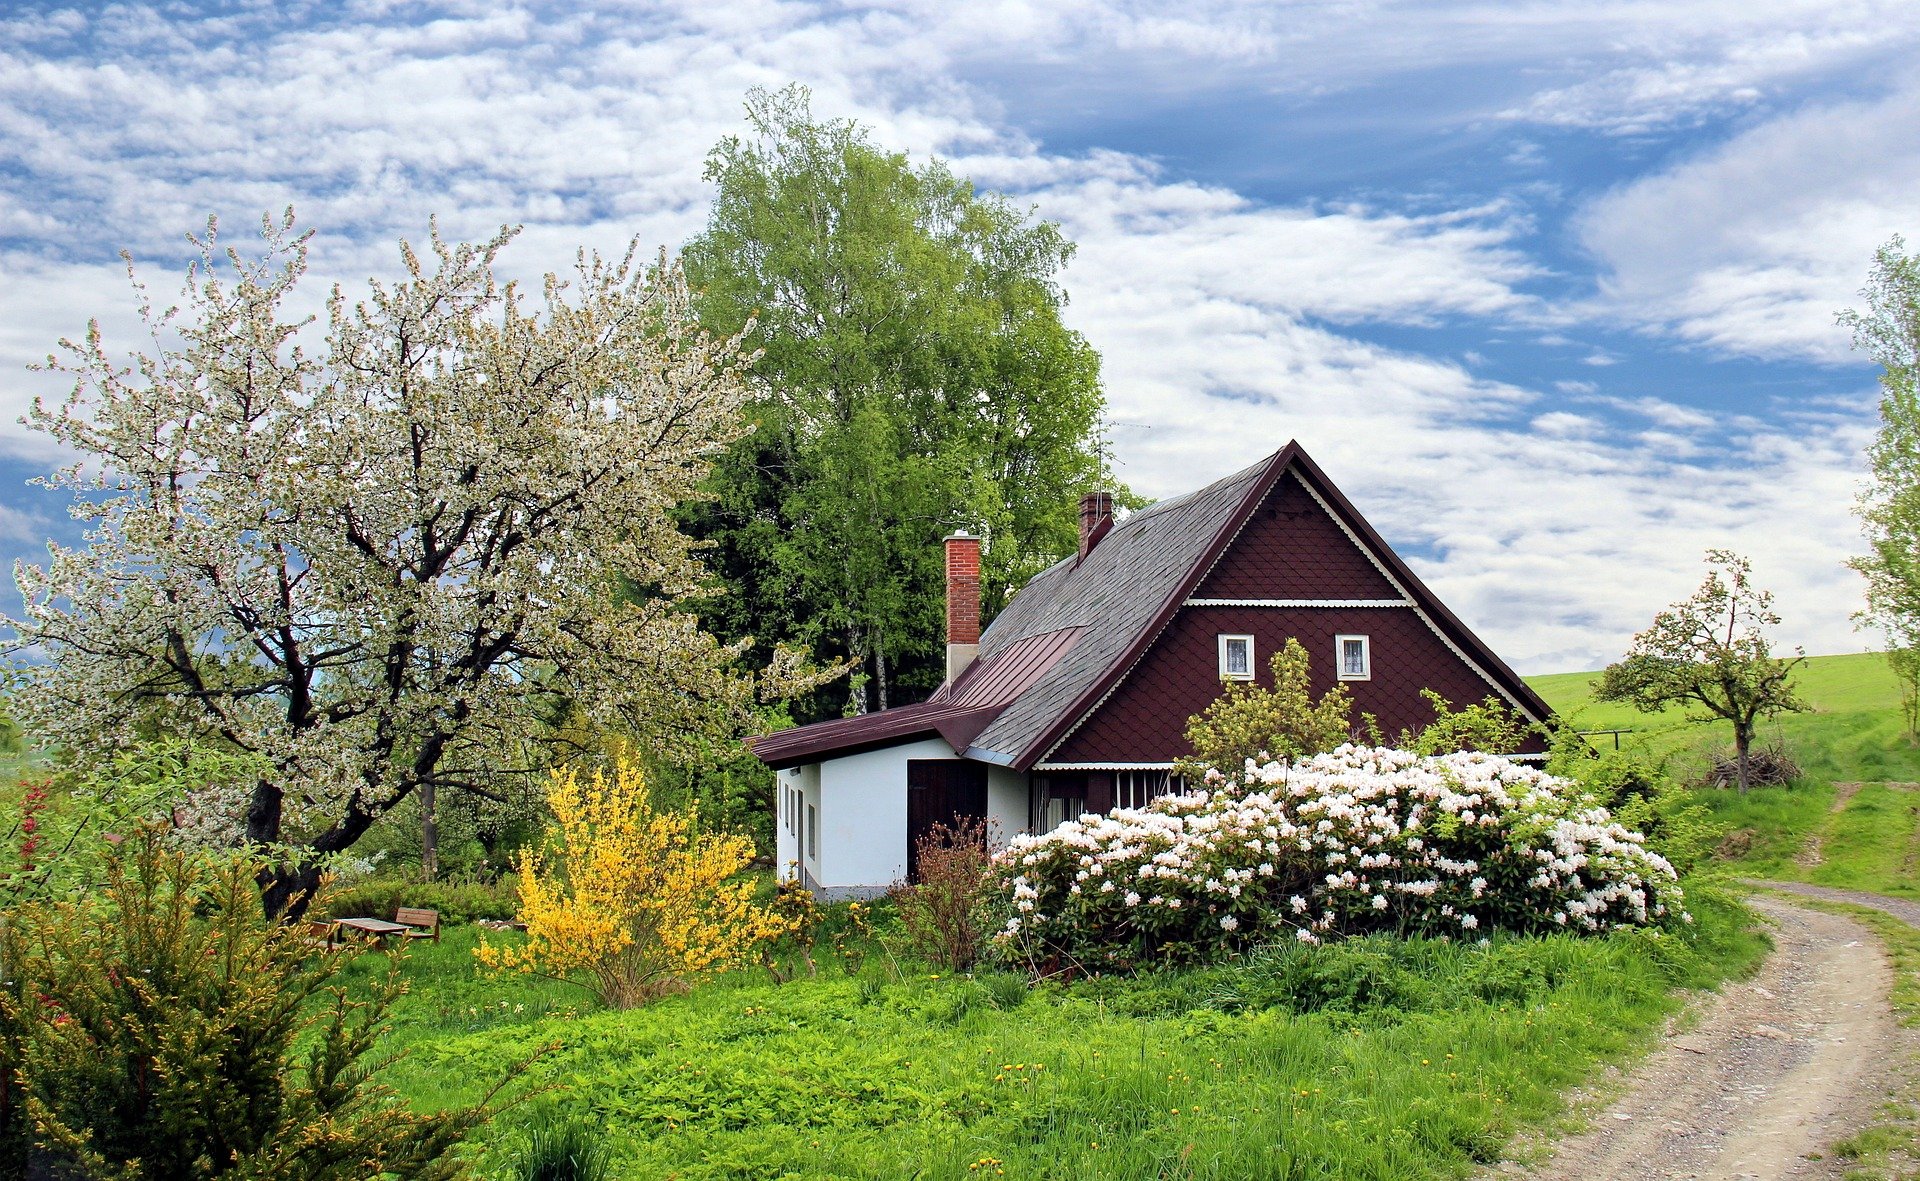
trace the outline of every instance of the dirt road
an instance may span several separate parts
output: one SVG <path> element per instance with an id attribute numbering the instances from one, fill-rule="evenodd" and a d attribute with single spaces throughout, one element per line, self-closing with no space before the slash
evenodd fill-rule
<path id="1" fill-rule="evenodd" d="M 1914 1038 L 1896 1024 L 1886 999 L 1894 976 L 1878 940 L 1853 920 L 1761 897 L 1753 906 L 1775 924 L 1776 950 L 1757 977 L 1702 1000 L 1696 1014 L 1626 1077 L 1621 1098 L 1593 1116 L 1590 1131 L 1555 1144 L 1552 1158 L 1527 1175 L 1557 1181 L 1629 1181 L 1680 1178 L 1718 1179 L 1839 1178 L 1845 1168 L 1827 1152 L 1835 1141 L 1870 1122 L 1912 1057 Z"/>

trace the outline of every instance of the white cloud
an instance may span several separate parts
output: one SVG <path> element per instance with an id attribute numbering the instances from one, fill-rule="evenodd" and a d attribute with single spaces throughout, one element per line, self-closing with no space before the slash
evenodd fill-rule
<path id="1" fill-rule="evenodd" d="M 1732 353 L 1836 361 L 1849 360 L 1849 338 L 1833 321 L 1837 310 L 1855 303 L 1875 248 L 1896 232 L 1920 227 L 1920 76 L 1908 75 L 1892 93 L 1876 99 L 1817 105 L 1759 125 L 1713 149 L 1597 200 L 1579 219 L 1579 239 L 1603 264 L 1601 307 L 1620 318 Z"/>
<path id="2" fill-rule="evenodd" d="M 1632 403 L 1642 426 L 1556 408 L 1529 389 L 1479 377 L 1456 362 L 1356 340 L 1368 326 L 1543 322 L 1526 209 L 1516 204 L 1270 204 L 1165 174 L 1153 160 L 1106 145 L 1063 155 L 1030 138 L 1017 100 L 978 79 L 994 71 L 1028 85 L 1098 76 L 1073 102 L 1127 104 L 1219 90 L 1307 98 L 1445 70 L 1490 88 L 1435 86 L 1433 106 L 1394 114 L 1410 127 L 1507 116 L 1528 138 L 1500 151 L 1535 170 L 1552 160 L 1529 123 L 1638 132 L 1736 106 L 1762 112 L 1782 94 L 1910 43 L 1916 22 L 1904 5 L 1798 0 L 1432 4 L 1330 0 L 1253 8 L 1212 0 L 1178 9 L 1128 0 L 961 4 L 898 0 L 862 7 L 775 0 L 576 9 L 546 4 L 440 4 L 418 25 L 415 6 L 366 2 L 309 8 L 306 25 L 268 8 L 197 20 L 138 4 L 0 24 L 0 243 L 0 448 L 33 447 L 10 423 L 32 392 L 59 393 L 57 379 L 13 376 L 97 313 L 112 339 L 135 340 L 115 248 L 132 247 L 158 294 L 172 291 L 182 235 L 218 211 L 234 231 L 291 202 L 318 228 L 313 275 L 347 282 L 392 271 L 394 237 L 420 238 L 433 211 L 451 236 L 481 237 L 505 221 L 528 225 L 507 261 L 524 273 L 565 265 L 575 247 L 682 241 L 705 217 L 701 157 L 721 135 L 737 131 L 746 88 L 808 82 L 820 112 L 858 117 L 888 146 L 947 153 L 959 171 L 1038 203 L 1079 242 L 1069 317 L 1104 352 L 1117 454 L 1134 486 L 1155 496 L 1181 492 L 1298 436 L 1390 536 L 1437 556 L 1415 564 L 1496 647 L 1528 671 L 1594 665 L 1697 579 L 1696 556 L 1710 544 L 1748 549 L 1811 648 L 1848 648 L 1846 551 L 1862 406 L 1807 407 L 1792 423 L 1690 418 L 1691 409 L 1649 398 Z M 1886 219 L 1915 187 L 1912 97 L 1906 93 L 1761 123 L 1723 148 L 1600 201 L 1582 221 L 1582 241 L 1609 269 L 1605 312 L 1726 349 L 1835 355 L 1825 324 L 1855 286 Z M 5 508 L 0 537 L 33 526 Z M 1591 396 L 1594 383 L 1566 381 L 1561 395 Z M 1590 365 L 1619 359 L 1580 345 Z M 1557 311 L 1566 325 L 1596 308 Z"/>

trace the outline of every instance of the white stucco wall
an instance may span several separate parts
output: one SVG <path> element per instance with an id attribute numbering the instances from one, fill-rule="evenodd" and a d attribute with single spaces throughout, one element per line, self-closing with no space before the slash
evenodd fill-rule
<path id="1" fill-rule="evenodd" d="M 776 793 L 776 865 L 778 876 L 784 879 L 794 876 L 794 866 L 803 859 L 803 822 L 806 804 L 809 800 L 817 806 L 819 799 L 819 769 L 816 764 L 784 769 L 778 773 Z M 789 789 L 798 789 L 798 796 L 791 795 Z M 809 865 L 809 873 L 814 872 L 814 867 Z"/>
<path id="2" fill-rule="evenodd" d="M 1004 846 L 1013 836 L 1026 832 L 1030 826 L 1029 781 L 1028 775 L 1003 766 L 989 765 L 987 781 L 987 801 L 989 829 L 997 845 Z"/>
<path id="3" fill-rule="evenodd" d="M 820 885 L 830 891 L 857 888 L 876 891 L 904 878 L 906 873 L 907 808 L 906 763 L 912 759 L 954 759 L 953 747 L 936 738 L 831 759 L 819 765 L 821 811 L 820 868 L 808 867 Z"/>

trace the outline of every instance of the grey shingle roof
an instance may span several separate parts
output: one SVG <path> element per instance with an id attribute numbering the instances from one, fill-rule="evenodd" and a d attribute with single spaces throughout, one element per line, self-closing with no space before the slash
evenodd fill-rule
<path id="1" fill-rule="evenodd" d="M 1015 596 L 982 637 L 982 659 L 1029 636 L 1072 627 L 1084 628 L 1075 646 L 1036 683 L 998 715 L 975 740 L 970 754 L 1026 762 L 1032 746 L 1135 645 L 1200 561 L 1213 541 L 1278 457 L 1270 457 L 1195 492 L 1155 504 L 1116 524 L 1085 559 L 1070 558 L 1042 573 Z"/>

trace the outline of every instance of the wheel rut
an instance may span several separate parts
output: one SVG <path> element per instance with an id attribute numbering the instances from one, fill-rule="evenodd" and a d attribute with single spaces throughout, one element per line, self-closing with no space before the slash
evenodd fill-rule
<path id="1" fill-rule="evenodd" d="M 1618 1099 L 1593 1115 L 1589 1131 L 1556 1142 L 1551 1157 L 1530 1172 L 1508 1164 L 1488 1176 L 1521 1174 L 1547 1181 L 1840 1178 L 1846 1170 L 1828 1151 L 1833 1143 L 1869 1123 L 1907 1068 L 1916 1039 L 1896 1023 L 1888 999 L 1894 975 L 1882 946 L 1868 930 L 1847 917 L 1815 911 L 1773 897 L 1751 902 L 1773 925 L 1775 948 L 1756 977 L 1702 998 L 1683 1020 L 1671 1025 L 1659 1048 L 1625 1075 Z M 1908 904 L 1913 913 L 1896 916 L 1920 924 L 1920 905 Z"/>

